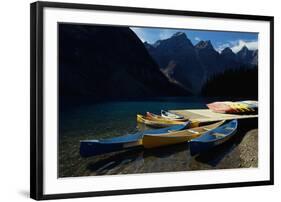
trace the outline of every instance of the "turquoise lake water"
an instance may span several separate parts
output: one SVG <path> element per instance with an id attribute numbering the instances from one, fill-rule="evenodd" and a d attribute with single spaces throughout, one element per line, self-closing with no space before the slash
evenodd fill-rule
<path id="1" fill-rule="evenodd" d="M 108 154 L 87 158 L 81 158 L 79 154 L 79 141 L 86 139 L 104 139 L 128 134 L 147 129 L 145 126 L 136 122 L 136 113 L 145 114 L 147 111 L 159 114 L 161 109 L 165 109 L 169 110 L 176 109 L 185 109 L 206 108 L 206 104 L 212 101 L 206 99 L 189 97 L 191 98 L 161 98 L 148 100 L 130 101 L 100 102 L 82 104 L 60 104 L 59 123 L 59 177 L 98 175 L 113 174 L 123 174 L 144 173 L 157 172 L 178 171 L 204 169 L 209 169 L 216 166 L 197 161 L 189 155 L 187 144 L 170 146 L 171 147 L 145 151 L 143 150 L 138 150 Z M 234 144 L 225 148 L 224 153 L 231 149 Z M 215 161 L 212 158 L 210 162 Z"/>
<path id="2" fill-rule="evenodd" d="M 61 110 L 60 119 L 60 136 L 68 135 L 75 135 L 84 133 L 94 138 L 104 138 L 122 135 L 134 132 L 138 129 L 136 121 L 136 114 L 144 114 L 149 111 L 154 113 L 159 114 L 161 109 L 170 109 L 168 110 L 177 109 L 206 108 L 206 103 L 202 100 L 189 101 L 189 99 L 169 98 L 171 99 L 167 99 L 144 101 L 128 101 L 106 102 L 89 104 L 75 107 L 71 106 L 66 109 Z"/>

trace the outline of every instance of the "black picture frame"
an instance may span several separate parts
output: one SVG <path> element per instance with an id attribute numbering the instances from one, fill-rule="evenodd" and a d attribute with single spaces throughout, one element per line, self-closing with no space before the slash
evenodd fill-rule
<path id="1" fill-rule="evenodd" d="M 31 121 L 30 130 L 30 197 L 37 200 L 54 199 L 85 197 L 130 194 L 162 192 L 180 191 L 206 189 L 250 186 L 269 185 L 274 185 L 274 85 L 274 17 L 270 16 L 247 15 L 205 12 L 201 12 L 177 10 L 156 9 L 128 7 L 95 5 L 68 3 L 46 2 L 36 2 L 31 4 L 30 11 L 31 11 L 30 26 L 30 42 L 31 50 L 30 54 L 31 68 L 31 75 L 30 85 L 31 83 L 30 112 Z M 102 191 L 75 193 L 45 195 L 43 192 L 43 114 L 43 43 L 44 40 L 43 35 L 43 9 L 47 7 L 52 8 L 60 8 L 88 10 L 113 11 L 129 12 L 134 13 L 145 13 L 154 14 L 175 15 L 216 18 L 233 19 L 249 20 L 266 21 L 270 23 L 270 108 L 270 120 L 268 120 L 270 125 L 270 180 L 264 181 L 229 183 L 198 185 L 185 186 L 145 188 L 141 189 L 120 190 L 108 191 Z"/>

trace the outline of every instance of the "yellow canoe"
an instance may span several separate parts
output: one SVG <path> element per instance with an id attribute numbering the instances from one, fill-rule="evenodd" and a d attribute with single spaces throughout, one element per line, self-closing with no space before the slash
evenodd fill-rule
<path id="1" fill-rule="evenodd" d="M 145 134 L 142 139 L 142 143 L 143 147 L 148 149 L 150 148 L 154 148 L 166 146 L 176 144 L 183 143 L 189 141 L 194 138 L 196 138 L 209 131 L 216 128 L 224 123 L 226 121 L 222 121 L 203 126 L 193 128 L 179 131 L 168 131 L 168 133 L 156 134 L 158 135 L 152 134 Z"/>
<path id="2" fill-rule="evenodd" d="M 253 112 L 256 110 L 249 108 L 250 107 L 246 104 L 240 103 L 230 103 L 230 105 L 229 103 L 230 107 L 239 112 Z"/>
<path id="3" fill-rule="evenodd" d="M 186 122 L 179 121 L 163 120 L 154 120 L 146 116 L 145 116 L 138 114 L 137 115 L 137 120 L 139 123 L 143 123 L 149 126 L 154 127 L 160 128 L 165 127 L 169 127 L 173 125 L 179 125 L 186 124 Z"/>

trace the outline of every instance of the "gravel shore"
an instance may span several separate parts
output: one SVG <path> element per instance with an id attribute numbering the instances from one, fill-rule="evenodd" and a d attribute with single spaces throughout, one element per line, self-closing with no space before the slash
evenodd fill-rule
<path id="1" fill-rule="evenodd" d="M 220 164 L 220 167 L 224 167 L 226 165 L 231 165 L 234 167 L 246 168 L 253 167 L 258 167 L 258 129 L 253 129 L 249 131 L 248 131 L 245 135 L 241 141 L 231 152 L 227 154 Z"/>
<path id="2" fill-rule="evenodd" d="M 212 151 L 205 154 L 194 159 L 190 165 L 191 165 L 192 170 L 209 169 L 216 169 L 239 168 L 243 168 L 258 167 L 258 135 L 257 120 L 247 120 L 249 121 L 243 120 L 245 121 L 239 121 L 239 127 L 237 133 L 232 140 L 217 148 Z"/>

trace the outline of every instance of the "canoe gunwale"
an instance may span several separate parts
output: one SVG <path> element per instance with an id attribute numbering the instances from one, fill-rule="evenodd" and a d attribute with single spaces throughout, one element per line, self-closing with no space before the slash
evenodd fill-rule
<path id="1" fill-rule="evenodd" d="M 200 141 L 200 137 L 201 138 L 204 136 L 210 135 L 212 134 L 207 134 L 213 131 L 211 130 L 209 131 L 199 137 L 192 140 L 190 141 L 195 142 L 213 142 L 224 139 L 225 138 L 233 136 L 237 131 L 238 125 L 238 121 L 236 120 L 231 120 L 234 121 L 235 121 L 235 127 L 231 130 L 230 130 L 228 134 L 227 134 L 223 137 L 221 137 L 214 139 L 206 141 Z M 226 124 L 229 124 L 231 121 L 227 122 L 229 123 L 226 123 L 223 125 L 215 129 L 213 130 L 215 130 L 222 127 Z"/>
<path id="2" fill-rule="evenodd" d="M 191 128 L 189 128 L 185 129 L 172 132 L 165 133 L 159 134 L 156 135 L 159 136 L 164 136 L 173 135 L 173 133 L 180 133 L 189 132 L 193 134 L 191 135 L 194 135 L 193 133 L 197 134 L 201 134 L 201 135 L 215 129 L 220 126 L 224 124 L 226 122 L 224 121 L 221 121 L 207 125 Z M 210 127 L 211 128 L 205 131 L 201 132 L 199 132 L 195 130 L 199 130 L 206 127 Z M 156 136 L 155 134 L 151 134 L 148 133 L 144 135 L 151 135 Z M 188 134 L 190 135 L 192 134 Z"/>
<path id="3" fill-rule="evenodd" d="M 142 143 L 144 148 L 148 149 L 153 148 L 162 147 L 177 144 L 187 143 L 189 141 L 202 135 L 207 132 L 215 129 L 219 126 L 221 126 L 224 122 L 225 121 L 222 121 L 208 125 L 206 125 L 195 128 L 183 130 L 170 133 L 160 134 L 145 134 L 143 137 L 143 141 Z M 202 127 L 209 127 L 209 131 L 202 131 Z M 196 133 L 193 131 L 195 129 Z M 197 133 L 196 129 L 197 130 L 199 131 Z"/>

